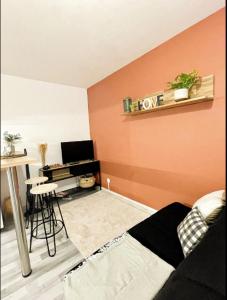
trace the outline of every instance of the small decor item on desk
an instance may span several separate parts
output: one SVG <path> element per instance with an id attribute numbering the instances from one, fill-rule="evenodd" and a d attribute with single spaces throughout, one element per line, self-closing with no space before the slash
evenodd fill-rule
<path id="1" fill-rule="evenodd" d="M 49 166 L 51 169 L 63 167 L 63 165 L 58 163 L 50 165 Z"/>
<path id="2" fill-rule="evenodd" d="M 41 157 L 42 166 L 44 167 L 46 162 L 46 156 L 45 158 L 47 149 L 47 143 L 41 143 L 43 144 L 39 144 L 39 149 Z"/>
<path id="3" fill-rule="evenodd" d="M 19 133 L 15 134 L 11 134 L 7 132 L 9 131 L 5 131 L 3 134 L 3 136 L 5 143 L 6 144 L 4 148 L 3 155 L 8 156 L 13 156 L 15 153 L 15 143 L 21 140 L 21 135 Z"/>
<path id="4" fill-rule="evenodd" d="M 170 89 L 174 89 L 174 95 L 175 101 L 177 101 L 184 100 L 189 98 L 189 92 L 193 85 L 199 84 L 201 79 L 197 71 L 193 70 L 192 72 L 188 73 L 182 73 L 176 76 L 175 80 L 171 82 L 168 82 L 169 87 Z"/>
<path id="5" fill-rule="evenodd" d="M 123 99 L 123 102 L 124 112 L 130 112 L 131 110 L 130 111 L 130 106 L 132 102 L 132 101 L 131 97 L 127 97 Z"/>
<path id="6" fill-rule="evenodd" d="M 44 165 L 42 169 L 45 170 L 49 170 L 50 168 L 50 166 L 49 165 L 45 165 L 45 167 Z"/>

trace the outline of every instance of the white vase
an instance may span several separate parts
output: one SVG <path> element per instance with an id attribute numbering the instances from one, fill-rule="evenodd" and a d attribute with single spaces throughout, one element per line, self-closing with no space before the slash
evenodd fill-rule
<path id="1" fill-rule="evenodd" d="M 8 142 L 4 148 L 4 151 L 5 155 L 10 155 L 8 156 L 13 155 L 15 154 L 15 148 L 14 144 L 9 142 L 9 144 Z"/>
<path id="2" fill-rule="evenodd" d="M 181 89 L 176 89 L 174 92 L 174 98 L 176 101 L 181 100 L 188 99 L 188 90 L 187 88 L 183 88 Z"/>

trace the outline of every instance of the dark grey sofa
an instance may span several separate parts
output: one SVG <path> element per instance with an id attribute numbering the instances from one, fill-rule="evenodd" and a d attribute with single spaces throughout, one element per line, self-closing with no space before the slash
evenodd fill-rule
<path id="1" fill-rule="evenodd" d="M 140 242 L 163 259 L 176 268 L 157 295 L 154 300 L 220 300 L 225 299 L 226 292 L 225 287 L 225 207 L 216 219 L 214 223 L 210 226 L 208 231 L 198 246 L 185 258 L 184 258 L 180 243 L 177 234 L 177 227 L 191 209 L 181 204 L 176 202 L 162 209 L 147 219 L 130 229 L 129 233 Z"/>

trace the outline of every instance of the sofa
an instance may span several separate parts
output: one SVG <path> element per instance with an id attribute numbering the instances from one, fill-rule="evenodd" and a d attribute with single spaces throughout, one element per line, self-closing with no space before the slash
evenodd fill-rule
<path id="1" fill-rule="evenodd" d="M 175 202 L 163 208 L 140 223 L 130 229 L 127 233 L 140 244 L 158 257 L 163 262 L 172 267 L 172 269 L 163 281 L 158 290 L 150 297 L 134 297 L 133 299 L 178 300 L 218 300 L 225 299 L 225 206 L 219 213 L 200 242 L 190 254 L 185 258 L 178 235 L 177 230 L 178 225 L 182 222 L 191 210 L 191 208 L 177 202 Z M 100 257 L 99 262 L 94 264 L 95 260 L 91 260 L 92 264 L 92 269 L 96 268 L 94 274 L 98 275 L 100 263 Z M 111 299 L 125 299 L 119 296 L 109 297 L 104 296 L 96 300 Z M 71 273 L 79 268 L 83 263 L 83 261 L 68 272 Z M 124 269 L 124 259 L 127 257 L 122 252 L 121 263 Z M 104 277 L 105 281 L 111 273 L 107 272 Z M 71 285 L 73 277 L 67 278 Z M 94 256 L 101 251 L 97 250 L 92 256 Z M 143 285 L 137 287 L 142 290 Z M 103 277 L 103 270 L 100 272 Z M 90 273 L 86 274 L 89 278 Z M 105 283 L 102 288 L 106 287 Z M 90 284 L 89 280 L 86 284 Z M 90 297 L 85 298 L 90 300 Z M 72 296 L 65 299 L 72 298 Z"/>
<path id="2" fill-rule="evenodd" d="M 164 285 L 160 290 L 154 299 L 159 300 L 218 300 L 225 299 L 226 292 L 225 285 L 225 206 L 217 217 L 214 223 L 210 225 L 208 230 L 204 237 L 195 249 L 185 258 L 184 257 L 177 233 L 177 227 L 191 209 L 191 208 L 179 203 L 173 203 L 159 211 L 150 217 L 129 230 L 129 233 L 145 246 L 169 263 L 175 267 L 175 271 L 173 271 Z"/>

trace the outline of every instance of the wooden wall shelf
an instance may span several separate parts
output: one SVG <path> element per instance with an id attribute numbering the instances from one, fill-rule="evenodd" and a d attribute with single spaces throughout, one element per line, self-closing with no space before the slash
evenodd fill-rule
<path id="1" fill-rule="evenodd" d="M 202 96 L 200 97 L 194 98 L 186 100 L 178 101 L 179 102 L 174 102 L 167 104 L 155 107 L 151 109 L 147 110 L 142 110 L 131 112 L 127 112 L 121 114 L 123 115 L 132 116 L 141 114 L 148 113 L 161 110 L 168 109 L 172 108 L 177 107 L 183 106 L 190 105 L 203 102 L 212 101 L 214 97 L 210 97 Z"/>
<path id="2" fill-rule="evenodd" d="M 161 110 L 190 105 L 203 102 L 212 101 L 214 98 L 214 75 L 209 75 L 207 76 L 201 77 L 201 80 L 199 84 L 192 87 L 189 94 L 189 99 L 180 101 L 175 101 L 174 98 L 174 90 L 167 90 L 163 92 L 162 91 L 163 97 L 163 101 L 162 105 L 156 106 L 146 110 L 140 110 L 129 112 L 125 112 L 121 114 L 127 116 L 132 116 L 147 113 L 153 112 Z M 138 100 L 141 100 L 160 94 L 160 92 L 156 92 L 149 96 L 147 96 Z"/>

